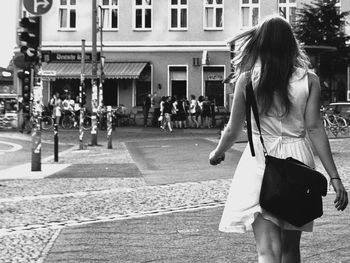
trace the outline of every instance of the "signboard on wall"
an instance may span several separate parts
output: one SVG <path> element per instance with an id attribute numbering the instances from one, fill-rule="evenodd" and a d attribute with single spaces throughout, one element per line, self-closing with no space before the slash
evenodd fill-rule
<path id="1" fill-rule="evenodd" d="M 59 52 L 55 52 L 55 53 L 48 51 L 43 51 L 42 54 L 42 58 L 43 62 L 81 62 L 82 57 L 81 54 L 82 53 L 75 53 Z M 85 53 L 85 62 L 91 62 L 92 60 L 92 53 Z M 97 52 L 97 61 L 101 60 L 100 59 L 100 52 Z"/>

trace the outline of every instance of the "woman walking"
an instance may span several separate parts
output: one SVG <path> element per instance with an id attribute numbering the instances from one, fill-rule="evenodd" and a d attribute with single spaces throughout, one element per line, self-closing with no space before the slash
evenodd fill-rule
<path id="1" fill-rule="evenodd" d="M 167 96 L 169 97 L 165 97 L 163 103 L 161 103 L 161 113 L 163 117 L 163 122 L 161 126 L 161 129 L 165 131 L 166 131 L 168 127 L 169 132 L 173 132 L 171 120 L 173 105 L 171 96 Z"/>
<path id="2" fill-rule="evenodd" d="M 324 130 L 320 116 L 320 85 L 318 77 L 310 71 L 308 58 L 300 48 L 290 26 L 286 20 L 277 16 L 268 18 L 256 27 L 234 38 L 232 42 L 240 42 L 238 53 L 234 59 L 236 78 L 235 94 L 229 121 L 216 148 L 209 154 L 209 160 L 212 165 L 216 165 L 224 160 L 224 154 L 233 144 L 240 134 L 245 120 L 245 87 L 251 80 L 258 105 L 260 122 L 265 145 L 269 154 L 281 158 L 292 157 L 301 161 L 312 167 L 315 167 L 313 153 L 306 136 L 308 134 L 312 144 L 328 174 L 332 185 L 336 193 L 335 206 L 336 210 L 343 210 L 347 207 L 348 201 L 347 193 L 343 185 L 333 160 L 328 139 Z M 251 157 L 249 147 L 245 149 L 236 170 L 219 227 L 220 231 L 243 233 L 252 229 L 254 234 L 260 263 L 300 263 L 300 242 L 302 231 L 312 232 L 313 228 L 313 222 L 308 223 L 301 227 L 296 227 L 261 208 L 259 202 L 260 191 L 265 164 L 265 159 L 256 124 L 252 118 L 252 126 L 254 146 L 256 150 L 256 157 Z"/>
<path id="3" fill-rule="evenodd" d="M 199 113 L 198 109 L 199 109 L 198 101 L 196 100 L 196 96 L 192 94 L 191 97 L 189 110 L 190 120 L 192 128 L 199 128 L 199 124 L 198 119 Z"/>

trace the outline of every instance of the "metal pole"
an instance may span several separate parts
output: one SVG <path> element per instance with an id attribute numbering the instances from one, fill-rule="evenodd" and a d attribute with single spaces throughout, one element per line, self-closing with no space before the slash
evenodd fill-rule
<path id="1" fill-rule="evenodd" d="M 35 95 L 34 90 L 34 76 L 36 73 L 35 66 L 31 68 L 31 84 L 30 82 L 31 88 L 31 98 L 30 103 L 31 105 L 30 110 L 33 122 L 32 135 L 31 133 L 32 138 L 31 171 L 41 171 L 41 126 L 41 119 L 40 112 L 36 112 L 36 108 L 34 104 L 35 102 L 36 104 L 38 99 Z"/>
<path id="2" fill-rule="evenodd" d="M 104 64 L 103 43 L 103 27 L 104 21 L 103 10 L 101 6 L 99 4 L 101 20 L 100 21 L 100 29 L 99 27 L 100 33 L 100 83 L 100 103 L 101 103 L 103 95 L 104 72 Z M 107 149 L 112 149 L 112 108 L 111 106 L 107 106 Z"/>
<path id="3" fill-rule="evenodd" d="M 107 106 L 107 147 L 108 149 L 112 149 L 112 117 L 111 106 Z"/>
<path id="4" fill-rule="evenodd" d="M 103 45 L 103 22 L 104 24 L 103 10 L 101 6 L 100 5 L 98 6 L 100 9 L 100 17 L 101 15 L 100 21 L 100 25 L 99 29 L 100 33 L 100 81 L 99 100 L 99 104 L 100 106 L 103 99 L 103 93 L 104 71 L 104 64 Z"/>
<path id="5" fill-rule="evenodd" d="M 32 136 L 32 150 L 31 167 L 31 171 L 41 171 L 41 128 L 42 104 L 42 81 L 39 86 L 36 77 L 38 76 L 38 72 L 41 68 L 41 41 L 42 37 L 41 36 L 42 28 L 41 17 L 39 17 L 39 27 L 40 25 L 39 32 L 40 32 L 38 50 L 38 62 L 34 63 L 31 69 L 31 84 L 30 82 L 31 90 L 31 98 L 30 103 L 31 107 L 30 111 L 33 117 L 34 123 L 33 121 Z"/>
<path id="6" fill-rule="evenodd" d="M 58 123 L 54 124 L 54 161 L 57 162 L 58 162 L 58 124 L 56 124 Z"/>
<path id="7" fill-rule="evenodd" d="M 82 39 L 82 43 L 81 60 L 81 76 L 79 90 L 79 97 L 80 109 L 79 128 L 79 150 L 83 150 L 84 147 L 83 142 L 83 138 L 84 134 L 83 125 L 84 112 L 83 97 L 84 82 L 85 66 L 85 41 L 86 40 Z"/>
<path id="8" fill-rule="evenodd" d="M 91 123 L 91 142 L 90 146 L 97 146 L 97 105 L 98 101 L 97 96 L 98 98 L 98 92 L 96 83 L 97 75 L 97 7 L 96 0 L 93 0 L 92 3 L 92 97 L 91 104 L 92 108 Z"/>

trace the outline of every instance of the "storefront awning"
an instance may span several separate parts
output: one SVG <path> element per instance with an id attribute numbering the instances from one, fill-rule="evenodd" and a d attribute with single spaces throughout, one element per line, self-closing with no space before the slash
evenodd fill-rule
<path id="1" fill-rule="evenodd" d="M 104 66 L 104 70 L 105 78 L 116 79 L 135 79 L 139 78 L 141 73 L 145 67 L 149 63 L 145 62 L 106 62 Z M 81 74 L 81 63 L 43 63 L 42 65 L 41 76 L 49 78 L 66 78 L 71 79 L 80 78 Z M 85 71 L 84 78 L 91 78 L 92 64 L 87 62 L 85 65 Z M 97 79 L 100 75 L 100 66 L 98 62 L 98 66 Z"/>

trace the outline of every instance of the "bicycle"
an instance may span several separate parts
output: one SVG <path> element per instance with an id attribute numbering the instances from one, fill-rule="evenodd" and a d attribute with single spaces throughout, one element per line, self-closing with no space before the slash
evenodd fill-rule
<path id="1" fill-rule="evenodd" d="M 335 137 L 337 137 L 339 133 L 343 135 L 347 133 L 349 129 L 346 119 L 338 115 L 334 114 L 323 114 L 323 124 L 327 134 L 328 136 L 330 131 Z"/>
<path id="2" fill-rule="evenodd" d="M 62 119 L 62 128 L 67 129 L 71 129 L 74 127 L 80 128 L 79 127 L 80 123 L 79 118 L 77 120 L 75 117 L 75 113 L 73 112 L 69 112 L 69 113 L 64 115 Z M 90 116 L 85 112 L 84 111 L 83 120 L 83 127 L 81 127 L 85 130 L 87 130 L 91 129 L 91 116 Z"/>

